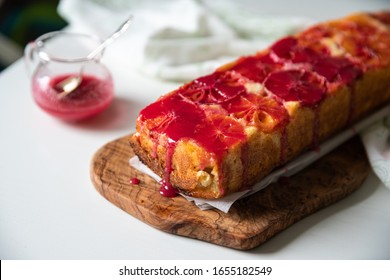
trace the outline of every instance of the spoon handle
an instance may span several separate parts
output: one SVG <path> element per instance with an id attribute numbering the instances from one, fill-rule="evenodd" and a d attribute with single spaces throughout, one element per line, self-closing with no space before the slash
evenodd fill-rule
<path id="1" fill-rule="evenodd" d="M 99 53 L 107 46 L 110 44 L 123 33 L 126 31 L 131 24 L 133 20 L 133 15 L 130 15 L 128 19 L 112 34 L 106 39 L 95 49 L 90 53 L 88 54 L 87 59 L 89 60 L 93 58 Z"/>

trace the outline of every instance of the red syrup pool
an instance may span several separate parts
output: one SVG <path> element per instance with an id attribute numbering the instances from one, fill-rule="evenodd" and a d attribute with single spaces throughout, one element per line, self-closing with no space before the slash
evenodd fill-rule
<path id="1" fill-rule="evenodd" d="M 72 92 L 66 96 L 61 98 L 59 96 L 59 90 L 55 88 L 58 83 L 71 76 L 71 74 L 61 75 L 50 78 L 46 76 L 35 80 L 32 85 L 33 97 L 38 106 L 51 115 L 66 121 L 77 121 L 89 118 L 98 114 L 108 108 L 112 101 L 114 96 L 113 83 L 111 78 L 103 80 L 91 75 L 83 75 L 81 84 Z"/>
<path id="2" fill-rule="evenodd" d="M 135 185 L 139 185 L 140 184 L 140 180 L 139 179 L 134 177 L 135 178 L 131 178 L 129 181 L 129 183 Z"/>

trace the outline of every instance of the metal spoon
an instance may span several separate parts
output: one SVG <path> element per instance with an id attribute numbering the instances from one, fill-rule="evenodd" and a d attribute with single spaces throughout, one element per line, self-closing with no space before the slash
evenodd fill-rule
<path id="1" fill-rule="evenodd" d="M 84 70 L 85 64 L 83 64 L 80 69 L 78 75 L 71 76 L 56 84 L 55 88 L 61 92 L 57 96 L 58 98 L 62 98 L 68 95 L 74 91 L 81 83 L 82 79 L 82 74 Z M 96 48 L 92 52 L 88 54 L 86 58 L 88 61 L 92 59 L 117 38 L 125 32 L 133 21 L 133 16 L 131 15 L 126 21 L 121 24 L 117 30 L 108 37 Z"/>

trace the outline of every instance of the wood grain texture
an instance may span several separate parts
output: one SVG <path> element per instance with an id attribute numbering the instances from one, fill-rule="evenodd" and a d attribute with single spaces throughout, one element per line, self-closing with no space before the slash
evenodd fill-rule
<path id="1" fill-rule="evenodd" d="M 235 203 L 227 214 L 217 210 L 211 210 L 203 211 L 182 197 L 168 198 L 161 196 L 158 191 L 160 185 L 150 177 L 139 172 L 131 167 L 128 161 L 134 155 L 128 141 L 128 136 L 121 138 L 106 144 L 96 152 L 91 162 L 91 179 L 98 192 L 105 198 L 131 215 L 148 224 L 163 231 L 241 250 L 247 250 L 258 246 L 299 220 L 347 196 L 359 187 L 367 176 L 370 169 L 363 146 L 358 138 L 354 138 L 307 168 L 298 174 L 274 184 L 259 192 L 247 198 L 242 199 Z M 141 182 L 138 186 L 130 184 L 129 180 L 134 177 L 139 178 Z"/>

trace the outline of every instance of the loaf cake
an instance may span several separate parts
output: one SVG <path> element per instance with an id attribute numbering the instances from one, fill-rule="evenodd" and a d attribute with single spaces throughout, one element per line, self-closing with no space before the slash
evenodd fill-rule
<path id="1" fill-rule="evenodd" d="M 130 136 L 130 145 L 141 161 L 163 178 L 162 194 L 170 196 L 178 192 L 195 197 L 214 199 L 248 188 L 276 168 L 281 166 L 306 150 L 314 148 L 323 141 L 390 102 L 390 11 L 376 13 L 356 13 L 341 19 L 320 23 L 300 33 L 280 39 L 268 48 L 253 55 L 242 57 L 217 69 L 212 73 L 189 82 L 175 90 L 162 96 L 155 102 L 141 110 L 136 125 L 136 133 Z"/>

